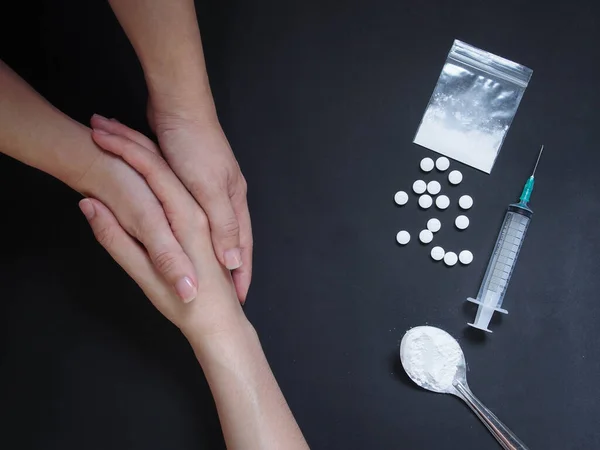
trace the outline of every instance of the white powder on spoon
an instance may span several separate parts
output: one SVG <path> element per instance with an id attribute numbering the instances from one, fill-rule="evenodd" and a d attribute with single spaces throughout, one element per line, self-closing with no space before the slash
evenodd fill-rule
<path id="1" fill-rule="evenodd" d="M 438 328 L 426 326 L 420 326 L 409 330 L 402 340 L 400 352 L 403 366 L 408 375 L 420 386 L 438 392 L 446 392 L 453 384 L 457 367 L 464 365 L 464 357 L 458 342 L 449 334 Z"/>

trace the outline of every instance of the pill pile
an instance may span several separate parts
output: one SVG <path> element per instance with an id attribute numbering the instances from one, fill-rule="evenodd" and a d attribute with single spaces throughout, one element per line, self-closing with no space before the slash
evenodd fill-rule
<path id="1" fill-rule="evenodd" d="M 421 209 L 427 210 L 435 204 L 436 208 L 441 211 L 446 210 L 451 204 L 450 197 L 442 193 L 442 184 L 436 180 L 427 181 L 419 179 L 412 184 L 412 190 L 418 197 L 417 203 Z M 469 265 L 473 260 L 473 253 L 468 250 L 463 250 L 458 254 L 451 251 L 446 252 L 442 247 L 436 246 L 431 249 L 430 256 L 435 261 L 443 261 L 449 267 L 454 266 L 459 262 L 463 265 Z M 421 160 L 420 165 L 421 171 L 427 174 L 431 173 L 434 169 L 441 173 L 449 169 L 450 165 L 449 158 L 441 157 L 435 161 L 428 157 Z M 427 221 L 426 228 L 419 232 L 418 237 L 421 243 L 426 245 L 434 241 L 434 235 L 442 228 L 442 222 L 437 218 L 432 218 Z M 454 219 L 454 225 L 457 231 L 464 231 L 470 226 L 470 219 L 462 213 Z M 463 180 L 463 174 L 458 170 L 453 170 L 448 173 L 447 178 L 451 188 L 460 184 Z M 474 204 L 473 198 L 469 195 L 462 195 L 458 200 L 458 204 L 461 210 L 468 211 Z M 409 200 L 409 194 L 405 191 L 397 191 L 394 196 L 395 203 L 400 206 L 406 205 Z M 396 236 L 397 243 L 403 246 L 408 244 L 412 238 L 407 230 L 400 230 Z"/>

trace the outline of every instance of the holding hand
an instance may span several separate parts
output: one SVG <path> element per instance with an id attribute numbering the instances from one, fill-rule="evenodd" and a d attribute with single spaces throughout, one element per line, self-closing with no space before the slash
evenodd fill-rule
<path id="1" fill-rule="evenodd" d="M 209 222 L 215 254 L 222 265 L 233 272 L 233 278 L 238 297 L 244 304 L 251 280 L 252 268 L 252 235 L 250 217 L 246 196 L 246 182 L 225 136 L 216 118 L 208 120 L 200 120 L 203 114 L 180 114 L 176 116 L 156 112 L 149 107 L 149 119 L 158 137 L 163 155 L 173 170 L 205 212 Z M 118 123 L 95 115 L 91 123 L 95 131 L 93 138 L 102 147 L 98 137 L 101 131 L 112 133 L 123 132 L 123 126 Z M 151 145 L 155 152 L 159 150 L 144 136 L 143 145 L 147 147 Z M 137 133 L 130 129 L 128 133 Z"/>
<path id="2" fill-rule="evenodd" d="M 93 138 L 99 146 L 121 158 L 138 172 L 146 181 L 160 202 L 165 212 L 174 237 L 191 260 L 193 274 L 197 282 L 198 299 L 187 306 L 177 299 L 171 287 L 157 271 L 151 257 L 120 224 L 107 206 L 97 199 L 85 199 L 80 202 L 80 206 L 91 226 L 97 239 L 111 255 L 138 284 L 160 312 L 183 331 L 186 335 L 193 332 L 195 339 L 200 335 L 213 335 L 237 327 L 244 318 L 228 271 L 215 259 L 207 217 L 194 199 L 180 182 L 159 153 L 157 148 L 149 139 L 117 122 L 111 122 L 110 128 L 127 135 L 132 139 L 97 129 L 93 132 Z"/>
<path id="3" fill-rule="evenodd" d="M 102 148 L 120 157 L 142 175 L 163 206 L 174 234 L 193 263 L 198 284 L 198 299 L 185 305 L 176 298 L 170 286 L 156 270 L 149 256 L 121 226 L 109 209 L 96 199 L 84 199 L 79 203 L 98 240 L 144 291 L 159 311 L 180 328 L 190 343 L 201 365 L 214 397 L 227 447 L 231 449 L 290 450 L 306 450 L 308 447 L 270 369 L 253 327 L 247 320 L 238 301 L 230 272 L 216 258 L 210 234 L 209 221 L 204 212 L 159 154 L 156 147 L 133 132 L 131 140 L 125 136 L 94 131 L 94 139 Z M 132 131 L 125 127 L 120 130 L 126 134 Z"/>

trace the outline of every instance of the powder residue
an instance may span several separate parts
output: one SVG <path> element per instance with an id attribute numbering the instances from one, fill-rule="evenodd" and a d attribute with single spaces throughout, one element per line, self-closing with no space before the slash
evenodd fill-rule
<path id="1" fill-rule="evenodd" d="M 414 143 L 461 162 L 477 169 L 490 173 L 505 136 L 508 127 L 500 127 L 489 130 L 479 129 L 462 129 L 456 125 L 452 126 L 430 108 L 425 115 L 415 138 Z"/>
<path id="2" fill-rule="evenodd" d="M 464 359 L 462 351 L 457 341 L 444 331 L 438 328 L 426 326 L 420 326 L 409 330 L 403 338 L 401 346 L 401 356 L 403 367 L 411 378 L 418 384 L 424 388 L 440 392 L 448 390 L 452 385 L 458 368 L 464 365 Z"/>

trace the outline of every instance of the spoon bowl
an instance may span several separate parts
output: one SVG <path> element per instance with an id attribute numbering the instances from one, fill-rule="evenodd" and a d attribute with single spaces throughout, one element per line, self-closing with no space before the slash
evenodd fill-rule
<path id="1" fill-rule="evenodd" d="M 455 394 L 456 390 L 453 385 L 454 379 L 458 374 L 459 378 L 464 378 L 466 384 L 466 362 L 461 348 L 457 341 L 448 333 L 438 328 L 427 326 L 421 326 L 410 329 L 404 336 L 400 345 L 400 358 L 404 369 L 413 382 L 425 389 L 438 393 Z M 448 358 L 449 353 L 453 356 Z M 413 359 L 418 356 L 418 360 Z"/>
<path id="2" fill-rule="evenodd" d="M 473 395 L 467 383 L 466 372 L 466 360 L 458 342 L 446 332 L 436 327 L 420 326 L 407 331 L 400 344 L 400 358 L 404 369 L 411 380 L 424 389 L 439 393 L 452 394 L 464 401 L 484 424 L 505 450 L 527 450 L 526 446 L 486 407 Z"/>

